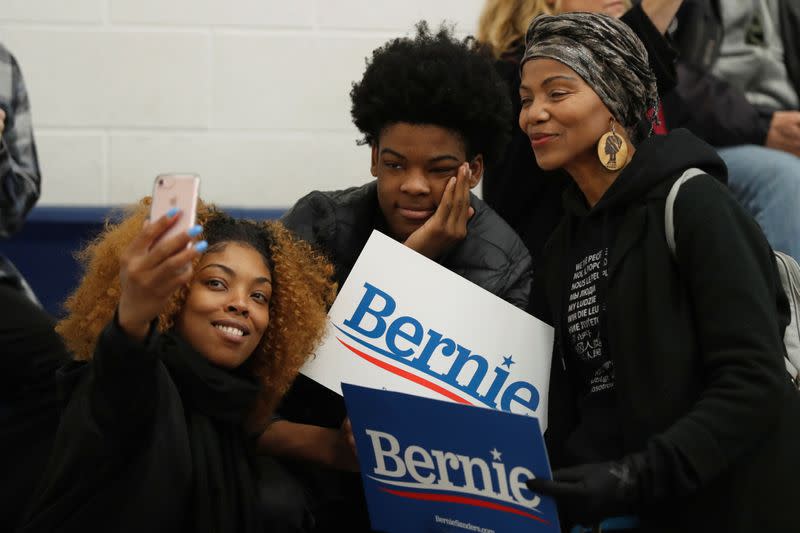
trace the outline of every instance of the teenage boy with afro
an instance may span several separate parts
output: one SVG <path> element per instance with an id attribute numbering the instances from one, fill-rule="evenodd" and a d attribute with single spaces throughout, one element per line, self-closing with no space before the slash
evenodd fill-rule
<path id="1" fill-rule="evenodd" d="M 481 179 L 485 163 L 494 161 L 503 151 L 510 136 L 511 111 L 503 80 L 497 76 L 490 58 L 477 54 L 471 40 L 457 40 L 446 26 L 433 33 L 422 21 L 414 38 L 396 38 L 374 51 L 361 81 L 352 85 L 352 119 L 371 148 L 370 172 L 376 179 L 366 184 L 332 192 L 315 191 L 302 198 L 282 219 L 285 225 L 322 250 L 334 263 L 336 279 L 342 286 L 372 231 L 377 229 L 518 307 L 527 306 L 531 279 L 531 260 L 525 246 L 511 228 L 471 191 Z M 301 375 L 281 407 L 280 416 L 260 439 L 273 454 L 292 460 L 291 470 L 303 480 L 318 530 L 369 530 L 351 434 L 342 398 Z"/>

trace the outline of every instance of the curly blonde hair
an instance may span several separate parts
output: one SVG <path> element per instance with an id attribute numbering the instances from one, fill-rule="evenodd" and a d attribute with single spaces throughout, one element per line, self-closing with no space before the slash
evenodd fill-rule
<path id="1" fill-rule="evenodd" d="M 312 353 L 321 339 L 327 325 L 327 310 L 335 298 L 338 286 L 332 281 L 334 269 L 324 256 L 305 242 L 298 239 L 278 221 L 252 222 L 269 235 L 273 283 L 269 325 L 261 342 L 248 361 L 248 367 L 262 385 L 262 392 L 250 418 L 250 424 L 262 425 L 290 386 L 302 365 Z M 120 223 L 107 222 L 101 234 L 76 255 L 86 272 L 79 286 L 64 303 L 69 315 L 58 323 L 57 329 L 77 360 L 88 360 L 92 358 L 97 340 L 103 328 L 112 320 L 120 298 L 120 254 L 141 230 L 149 212 L 150 197 L 140 201 Z M 176 291 L 158 318 L 158 329 L 163 332 L 173 327 L 177 315 L 185 302 L 189 288 L 188 284 Z M 227 216 L 212 205 L 199 201 L 197 223 L 206 225 Z"/>

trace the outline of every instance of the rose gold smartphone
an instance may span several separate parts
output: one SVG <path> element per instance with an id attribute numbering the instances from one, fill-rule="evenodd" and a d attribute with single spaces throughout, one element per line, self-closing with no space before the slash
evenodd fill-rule
<path id="1" fill-rule="evenodd" d="M 200 178 L 194 174 L 160 174 L 155 179 L 153 190 L 150 216 L 150 220 L 154 221 L 168 213 L 171 209 L 176 208 L 181 209 L 181 218 L 160 238 L 166 238 L 187 230 L 195 224 Z"/>

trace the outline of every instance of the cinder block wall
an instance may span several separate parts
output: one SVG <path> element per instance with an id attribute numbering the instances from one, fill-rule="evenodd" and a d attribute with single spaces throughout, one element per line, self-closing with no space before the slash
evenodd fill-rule
<path id="1" fill-rule="evenodd" d="M 461 34 L 473 33 L 483 0 L 98 0 L 0 0 L 0 40 L 15 54 L 21 64 L 31 98 L 35 130 L 44 179 L 41 205 L 102 206 L 126 203 L 148 194 L 155 174 L 174 169 L 201 173 L 203 197 L 223 205 L 247 207 L 287 207 L 309 190 L 337 188 L 369 179 L 368 148 L 356 146 L 357 133 L 349 118 L 349 89 L 363 71 L 365 57 L 384 40 L 410 32 L 415 21 L 424 18 L 437 25 L 444 18 L 454 23 Z"/>

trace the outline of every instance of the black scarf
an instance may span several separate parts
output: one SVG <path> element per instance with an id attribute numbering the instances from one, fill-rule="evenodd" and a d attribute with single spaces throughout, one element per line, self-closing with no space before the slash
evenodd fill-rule
<path id="1" fill-rule="evenodd" d="M 185 410 L 192 457 L 193 477 L 193 507 L 189 514 L 193 523 L 187 524 L 190 530 L 196 532 L 258 532 L 259 522 L 256 510 L 257 488 L 252 449 L 243 428 L 243 422 L 253 405 L 259 390 L 255 380 L 243 370 L 229 371 L 213 365 L 174 334 L 165 334 L 155 341 L 156 352 L 167 368 L 180 394 Z"/>

